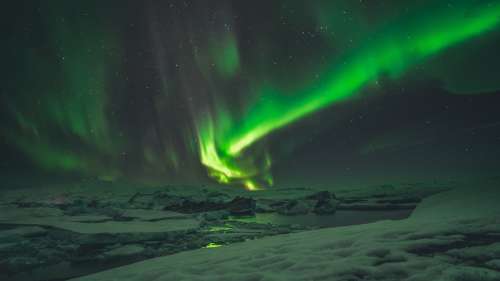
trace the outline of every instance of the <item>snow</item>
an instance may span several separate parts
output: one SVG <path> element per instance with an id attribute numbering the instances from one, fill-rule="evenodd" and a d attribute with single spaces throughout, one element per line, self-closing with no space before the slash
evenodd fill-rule
<path id="1" fill-rule="evenodd" d="M 0 223 L 4 224 L 21 225 L 33 225 L 48 226 L 85 234 L 112 233 L 139 233 L 156 232 L 158 233 L 180 231 L 189 231 L 198 229 L 199 225 L 199 221 L 191 217 L 172 212 L 141 210 L 127 210 L 126 214 L 131 217 L 138 220 L 126 221 L 112 221 L 111 218 L 104 216 L 64 216 L 61 210 L 54 208 L 14 208 L 11 206 L 0 206 Z"/>
<path id="2" fill-rule="evenodd" d="M 500 240 L 500 187 L 496 183 L 489 186 L 465 187 L 451 190 L 425 199 L 417 208 L 409 219 L 397 221 L 383 221 L 369 224 L 325 229 L 280 235 L 221 247 L 200 249 L 148 260 L 77 279 L 78 281 L 123 280 L 147 281 L 154 280 L 245 280 L 249 281 L 266 280 L 393 280 L 426 281 L 432 280 L 477 281 L 500 281 L 498 244 Z"/>
<path id="3" fill-rule="evenodd" d="M 452 192 L 446 192 L 438 194 L 428 198 L 421 203 L 413 213 L 412 217 L 422 220 L 437 219 L 435 220 L 470 219 L 481 217 L 498 216 L 500 208 L 499 204 L 500 196 L 500 184 L 496 181 L 482 183 L 470 183 L 459 186 Z"/>

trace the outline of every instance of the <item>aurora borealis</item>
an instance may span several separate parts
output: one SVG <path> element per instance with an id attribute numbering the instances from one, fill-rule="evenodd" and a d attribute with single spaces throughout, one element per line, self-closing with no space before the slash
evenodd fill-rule
<path id="1" fill-rule="evenodd" d="M 338 139 L 347 138 L 346 130 L 335 130 L 335 126 L 346 123 L 344 110 L 335 107 L 344 105 L 357 115 L 356 106 L 375 99 L 387 101 L 395 95 L 389 88 L 392 83 L 415 88 L 415 84 L 441 82 L 433 91 L 480 98 L 481 94 L 492 95 L 499 90 L 497 48 L 500 29 L 500 2 L 464 0 L 446 2 L 438 1 L 376 1 L 347 1 L 284 1 L 241 3 L 234 1 L 173 1 L 134 3 L 88 1 L 69 4 L 59 0 L 46 5 L 25 0 L 9 9 L 16 16 L 6 17 L 7 34 L 2 53 L 5 63 L 3 88 L 1 94 L 3 147 L 15 158 L 22 154 L 22 162 L 47 171 L 61 171 L 106 179 L 125 177 L 144 179 L 160 178 L 168 182 L 205 182 L 206 176 L 223 184 L 242 185 L 250 190 L 273 185 L 273 168 L 294 158 L 294 154 L 308 144 L 302 138 L 330 132 Z M 416 134 L 407 129 L 389 132 L 380 125 L 380 132 L 359 136 L 361 155 L 390 146 L 406 147 L 400 143 L 415 143 Z M 491 58 L 490 66 L 476 56 Z M 322 117 L 326 117 L 327 122 L 312 122 Z M 474 77 L 470 82 L 460 77 Z M 495 124 L 496 116 L 487 121 Z M 398 128 L 414 124 L 398 124 Z M 368 111 L 377 107 L 367 105 Z"/>
<path id="2" fill-rule="evenodd" d="M 424 17 L 396 19 L 388 22 L 388 26 L 374 37 L 370 36 L 366 42 L 361 41 L 361 46 L 348 53 L 323 74 L 324 78 L 314 82 L 289 94 L 284 94 L 270 86 L 260 88 L 257 94 L 262 98 L 247 108 L 243 117 L 221 132 L 218 138 L 210 134 L 202 138 L 202 158 L 208 167 L 220 173 L 219 177 L 236 178 L 252 177 L 255 173 L 248 174 L 231 167 L 227 163 L 241 154 L 243 150 L 274 130 L 278 129 L 308 114 L 331 104 L 353 96 L 366 84 L 377 79 L 383 72 L 393 78 L 397 78 L 411 65 L 452 45 L 492 29 L 500 22 L 500 4 L 489 4 L 475 9 L 471 17 L 463 18 L 467 11 L 474 10 L 468 3 L 459 3 L 457 7 L 438 7 Z M 217 148 L 223 156 L 216 155 Z M 219 158 L 226 157 L 231 159 L 224 161 Z"/>

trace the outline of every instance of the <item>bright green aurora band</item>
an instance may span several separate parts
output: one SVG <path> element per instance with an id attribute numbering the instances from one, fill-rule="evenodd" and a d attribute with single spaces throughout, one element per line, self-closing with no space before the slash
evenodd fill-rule
<path id="1" fill-rule="evenodd" d="M 220 109 L 212 118 L 203 118 L 198 127 L 199 144 L 201 161 L 209 170 L 210 175 L 222 183 L 242 183 L 250 190 L 273 183 L 269 173 L 270 159 L 266 153 L 253 148 L 257 142 L 270 133 L 302 118 L 307 115 L 333 104 L 356 96 L 364 87 L 377 80 L 380 75 L 387 75 L 393 79 L 399 78 L 412 67 L 449 47 L 475 37 L 496 27 L 500 21 L 500 1 L 487 2 L 461 1 L 466 3 L 454 3 L 454 7 L 427 8 L 425 12 L 415 17 L 406 15 L 395 19 L 373 35 L 367 36 L 362 42 L 339 60 L 331 63 L 330 69 L 321 75 L 322 79 L 303 88 L 286 93 L 278 87 L 267 84 L 254 94 L 259 98 L 249 105 L 241 116 L 234 118 L 225 111 Z"/>

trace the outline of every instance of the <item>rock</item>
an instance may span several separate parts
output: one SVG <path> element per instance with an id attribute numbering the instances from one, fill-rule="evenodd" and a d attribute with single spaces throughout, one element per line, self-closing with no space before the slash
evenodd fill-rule
<path id="1" fill-rule="evenodd" d="M 230 196 L 226 194 L 219 192 L 214 191 L 212 192 L 208 192 L 207 195 L 207 199 L 208 197 L 211 201 L 221 203 L 226 203 L 231 200 Z"/>
<path id="2" fill-rule="evenodd" d="M 172 191 L 165 190 L 152 193 L 151 194 L 139 193 L 134 194 L 128 201 L 128 207 L 146 209 L 165 210 L 188 214 L 206 212 L 220 210 L 224 209 L 229 199 L 228 195 L 218 192 L 210 192 L 204 189 L 201 194 L 190 194 L 188 195 L 178 194 Z"/>
<path id="3" fill-rule="evenodd" d="M 265 202 L 259 201 L 257 201 L 256 204 L 256 212 L 263 213 L 265 213 L 274 212 L 275 210 L 270 204 Z"/>
<path id="4" fill-rule="evenodd" d="M 163 210 L 168 210 L 183 213 L 197 213 L 210 211 L 221 210 L 225 208 L 225 204 L 217 198 L 205 198 L 184 197 L 172 196 L 168 195 L 168 200 L 164 197 L 164 206 Z"/>
<path id="5" fill-rule="evenodd" d="M 306 201 L 300 200 L 291 200 L 277 211 L 279 213 L 283 215 L 295 215 L 306 214 L 310 212 L 311 207 Z"/>
<path id="6" fill-rule="evenodd" d="M 335 213 L 338 205 L 338 201 L 333 199 L 329 199 L 331 200 L 318 200 L 313 210 L 314 213 L 318 215 L 324 215 L 331 214 Z"/>
<path id="7" fill-rule="evenodd" d="M 221 211 L 217 211 L 207 212 L 202 214 L 202 218 L 207 221 L 213 221 L 222 220 L 227 218 L 229 214 L 228 211 L 224 210 L 219 210 Z"/>
<path id="8" fill-rule="evenodd" d="M 256 203 L 255 199 L 242 197 L 236 196 L 232 201 L 228 203 L 227 208 L 231 215 L 241 216 L 248 215 L 255 215 Z"/>
<path id="9" fill-rule="evenodd" d="M 327 201 L 333 199 L 337 199 L 334 193 L 332 193 L 328 191 L 322 191 L 315 193 L 306 197 L 306 199 L 312 200 L 323 201 Z"/>
<path id="10" fill-rule="evenodd" d="M 337 208 L 338 202 L 336 199 L 336 195 L 328 191 L 321 191 L 316 193 L 315 193 L 306 197 L 307 199 L 312 200 L 316 200 L 316 203 L 313 209 L 314 214 L 322 215 L 331 214 L 335 213 Z"/>

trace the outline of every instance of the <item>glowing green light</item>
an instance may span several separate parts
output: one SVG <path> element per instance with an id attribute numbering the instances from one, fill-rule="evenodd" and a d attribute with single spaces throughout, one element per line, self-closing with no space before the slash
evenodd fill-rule
<path id="1" fill-rule="evenodd" d="M 203 125 L 198 131 L 199 151 L 202 164 L 208 168 L 209 176 L 221 183 L 227 184 L 234 183 L 238 183 L 243 184 L 248 190 L 257 190 L 261 184 L 255 179 L 259 177 L 262 182 L 269 183 L 273 181 L 269 173 L 264 173 L 270 168 L 271 162 L 269 157 L 266 153 L 263 160 L 256 159 L 250 153 L 247 157 L 243 156 L 239 157 L 232 157 L 224 154 L 216 147 L 215 130 L 212 119 L 205 119 Z"/>
<path id="2" fill-rule="evenodd" d="M 475 4 L 465 1 L 457 4 L 453 8 L 443 7 L 429 11 L 418 17 L 402 17 L 394 21 L 382 30 L 370 36 L 356 48 L 339 60 L 333 61 L 329 71 L 322 75 L 323 79 L 308 86 L 291 92 L 284 92 L 274 85 L 262 87 L 255 95 L 264 98 L 256 99 L 255 103 L 249 105 L 244 115 L 234 120 L 227 126 L 221 127 L 218 134 L 214 135 L 211 142 L 202 144 L 208 146 L 202 149 L 202 160 L 209 153 L 211 161 L 203 161 L 205 165 L 222 173 L 229 178 L 240 177 L 244 173 L 246 178 L 251 178 L 244 168 L 231 159 L 249 158 L 246 151 L 251 145 L 271 132 L 287 125 L 311 113 L 330 105 L 356 96 L 362 88 L 377 80 L 380 74 L 385 74 L 394 79 L 399 78 L 411 67 L 448 47 L 479 35 L 497 26 L 500 21 L 500 3 Z M 225 161 L 219 160 L 222 154 Z M 226 163 L 234 165 L 230 167 Z"/>
<path id="3" fill-rule="evenodd" d="M 217 243 L 212 242 L 208 244 L 203 248 L 205 248 L 209 249 L 213 248 L 217 248 L 222 246 L 221 244 L 217 244 Z"/>
<path id="4" fill-rule="evenodd" d="M 244 186 L 245 186 L 247 190 L 252 191 L 260 190 L 261 189 L 257 184 L 250 180 L 246 180 L 245 182 L 244 180 Z"/>
<path id="5" fill-rule="evenodd" d="M 486 7 L 472 16 L 465 18 L 463 13 L 449 13 L 437 18 L 430 18 L 415 28 L 410 25 L 408 29 L 402 29 L 399 33 L 393 32 L 377 41 L 366 46 L 346 59 L 346 63 L 340 67 L 336 67 L 327 75 L 328 79 L 318 86 L 314 87 L 316 90 L 303 89 L 291 95 L 285 95 L 274 89 L 264 89 L 260 95 L 266 95 L 265 100 L 252 106 L 249 112 L 239 125 L 232 130 L 222 146 L 232 155 L 236 155 L 244 149 L 273 130 L 284 126 L 308 114 L 331 104 L 353 96 L 361 87 L 374 80 L 382 73 L 387 73 L 394 77 L 399 77 L 411 65 L 451 45 L 489 30 L 500 21 L 500 5 L 497 4 L 493 7 Z M 413 34 L 409 38 L 407 34 Z M 285 100 L 289 96 L 294 97 Z"/>
<path id="6" fill-rule="evenodd" d="M 219 73 L 224 76 L 227 77 L 234 75 L 236 73 L 240 66 L 239 52 L 236 40 L 232 34 L 229 36 L 227 36 L 222 40 L 222 44 L 214 44 L 213 51 L 212 51 L 215 61 L 214 65 Z"/>
<path id="7" fill-rule="evenodd" d="M 25 69 L 23 84 L 19 84 L 18 94 L 10 97 L 12 104 L 10 112 L 17 122 L 14 128 L 1 128 L 0 133 L 42 169 L 72 171 L 109 178 L 117 174 L 113 161 L 122 142 L 119 138 L 114 138 L 110 126 L 109 113 L 108 76 L 115 63 L 114 58 L 107 53 L 116 47 L 115 37 L 99 25 L 98 18 L 74 19 L 63 22 L 56 20 L 55 14 L 62 14 L 66 11 L 76 9 L 75 4 L 67 5 L 45 5 L 41 13 L 48 38 L 46 46 L 57 48 L 57 57 L 32 55 L 31 50 L 21 50 L 23 56 L 27 56 L 30 64 Z"/>

